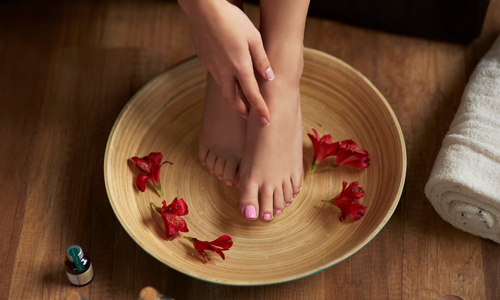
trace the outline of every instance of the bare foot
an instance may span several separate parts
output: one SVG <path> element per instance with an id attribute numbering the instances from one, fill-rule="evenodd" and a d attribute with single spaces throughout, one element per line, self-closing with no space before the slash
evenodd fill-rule
<path id="1" fill-rule="evenodd" d="M 220 89 L 215 82 L 212 76 L 208 73 L 202 132 L 199 144 L 199 158 L 202 164 L 206 166 L 210 172 L 216 176 L 219 180 L 224 180 L 227 185 L 233 185 L 238 166 L 242 156 L 245 140 L 247 121 L 235 111 L 234 111 L 223 97 Z"/>
<path id="2" fill-rule="evenodd" d="M 273 60 L 270 55 L 270 59 L 276 74 L 276 80 L 269 82 L 259 82 L 260 90 L 270 110 L 272 123 L 268 126 L 263 126 L 257 114 L 251 110 L 248 121 L 245 148 L 239 171 L 239 180 L 240 194 L 239 206 L 242 216 L 247 219 L 255 219 L 259 216 L 262 220 L 269 221 L 276 215 L 281 214 L 284 208 L 289 206 L 300 190 L 303 172 L 302 153 L 302 128 L 300 104 L 299 82 L 303 65 L 302 51 L 298 51 L 293 60 L 279 55 Z M 260 204 L 257 198 L 260 194 Z"/>

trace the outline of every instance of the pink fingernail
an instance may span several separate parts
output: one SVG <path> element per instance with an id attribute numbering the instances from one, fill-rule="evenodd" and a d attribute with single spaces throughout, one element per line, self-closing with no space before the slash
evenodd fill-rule
<path id="1" fill-rule="evenodd" d="M 231 186 L 234 184 L 230 181 L 226 181 L 226 185 Z"/>
<path id="2" fill-rule="evenodd" d="M 223 176 L 218 176 L 218 179 L 221 180 L 223 179 Z"/>
<path id="3" fill-rule="evenodd" d="M 244 212 L 245 218 L 250 219 L 256 219 L 256 210 L 254 206 L 250 205 L 249 205 L 244 208 Z"/>
<path id="4" fill-rule="evenodd" d="M 261 119 L 262 123 L 266 126 L 269 126 L 270 123 L 269 122 L 265 117 L 261 117 Z"/>
<path id="5" fill-rule="evenodd" d="M 286 203 L 285 206 L 286 209 L 288 207 L 292 204 L 290 203 Z"/>
<path id="6" fill-rule="evenodd" d="M 241 115 L 242 118 L 247 119 L 248 119 L 248 116 L 246 115 Z"/>
<path id="7" fill-rule="evenodd" d="M 282 212 L 282 210 L 276 210 L 276 215 L 280 215 Z"/>
<path id="8" fill-rule="evenodd" d="M 266 78 L 270 81 L 274 80 L 275 76 L 273 71 L 271 67 L 269 67 L 265 72 L 265 74 Z"/>
<path id="9" fill-rule="evenodd" d="M 214 174 L 214 170 L 210 170 L 208 171 L 212 174 Z"/>
<path id="10" fill-rule="evenodd" d="M 263 219 L 267 221 L 269 221 L 271 219 L 271 215 L 266 213 L 266 214 L 263 215 Z"/>

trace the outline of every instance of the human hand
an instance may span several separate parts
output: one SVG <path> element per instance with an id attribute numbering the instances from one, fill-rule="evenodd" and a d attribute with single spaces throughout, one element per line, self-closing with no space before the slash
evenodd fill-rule
<path id="1" fill-rule="evenodd" d="M 180 5 L 186 13 L 190 22 L 194 43 L 199 58 L 214 78 L 217 84 L 221 87 L 222 95 L 229 101 L 231 106 L 244 117 L 248 117 L 248 110 L 242 98 L 246 98 L 251 107 L 257 111 L 264 125 L 269 125 L 270 117 L 268 108 L 260 92 L 254 70 L 264 78 L 268 80 L 274 80 L 274 74 L 264 49 L 260 33 L 245 14 L 239 8 L 225 0 L 179 0 Z M 238 92 L 241 87 L 242 95 Z"/>

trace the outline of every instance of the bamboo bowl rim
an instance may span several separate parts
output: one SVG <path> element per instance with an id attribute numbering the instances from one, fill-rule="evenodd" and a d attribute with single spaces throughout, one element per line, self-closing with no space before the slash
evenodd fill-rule
<path id="1" fill-rule="evenodd" d="M 144 95 L 148 95 L 148 91 L 171 79 L 174 73 L 178 77 L 183 68 L 199 69 L 201 65 L 196 57 L 192 57 L 172 67 L 165 72 L 154 78 L 138 91 L 126 104 L 119 115 L 110 133 L 105 152 L 104 167 L 104 174 L 106 189 L 111 206 L 117 218 L 131 238 L 146 252 L 168 266 L 189 276 L 206 281 L 220 284 L 242 286 L 249 286 L 275 284 L 295 280 L 317 273 L 341 262 L 358 251 L 371 241 L 386 224 L 394 212 L 399 202 L 405 182 L 407 165 L 406 148 L 402 131 L 398 121 L 389 103 L 373 84 L 361 73 L 346 63 L 339 59 L 317 50 L 304 48 L 305 66 L 303 80 L 301 84 L 301 95 L 303 84 L 313 84 L 314 80 L 307 81 L 306 69 L 311 61 L 319 61 L 327 67 L 337 68 L 349 76 L 357 80 L 356 84 L 363 85 L 365 89 L 371 93 L 372 99 L 379 109 L 384 111 L 388 127 L 387 131 L 391 133 L 394 140 L 393 148 L 396 149 L 394 171 L 396 175 L 392 185 L 390 202 L 362 238 L 353 248 L 345 251 L 339 256 L 317 264 L 313 267 L 307 268 L 277 276 L 271 279 L 254 278 L 238 279 L 227 277 L 212 277 L 198 270 L 190 268 L 184 269 L 182 263 L 177 262 L 178 257 L 168 259 L 152 247 L 150 241 L 144 241 L 143 236 L 137 233 L 140 226 L 131 221 L 122 211 L 125 204 L 123 198 L 128 199 L 118 187 L 116 172 L 125 172 L 132 173 L 129 169 L 123 170 L 124 166 L 116 166 L 120 164 L 127 165 L 126 161 L 116 162 L 118 156 L 116 143 L 123 140 L 126 133 L 134 135 L 135 132 L 127 127 L 131 117 L 138 108 L 141 101 L 148 101 L 143 99 Z M 345 176 L 355 178 L 360 175 L 346 166 Z M 127 157 L 146 155 L 150 152 L 159 151 L 151 148 L 148 153 L 132 153 Z M 173 109 L 168 100 L 159 110 Z M 346 222 L 353 228 L 358 228 L 360 224 L 352 222 Z M 135 200 L 143 198 L 145 193 L 140 194 L 136 193 Z M 174 198 L 163 197 L 160 199 L 169 202 Z M 371 210 L 368 210 L 364 218 L 369 218 Z M 230 257 L 233 250 L 226 252 L 226 257 Z M 308 102 L 307 97 L 302 96 L 302 102 Z M 304 150 L 304 160 L 307 155 L 312 156 Z M 228 260 L 219 262 L 222 267 Z M 339 184 L 335 183 L 334 188 L 340 188 Z M 165 176 L 162 168 L 162 181 Z M 320 132 L 320 135 L 332 132 Z M 311 142 L 304 139 L 304 144 Z M 168 157 L 164 156 L 164 160 L 170 160 Z M 127 182 L 127 187 L 131 186 L 130 182 Z M 376 201 L 375 195 L 371 201 Z M 306 132 L 311 132 L 309 127 Z M 305 174 L 309 171 L 306 167 Z M 227 233 L 221 232 L 220 236 Z M 367 170 L 369 172 L 373 165 Z M 303 186 L 306 180 L 304 177 Z M 158 222 L 154 226 L 158 227 Z M 170 243 L 165 246 L 170 247 Z M 371 154 L 370 149 L 366 148 Z M 178 239 L 182 239 L 181 235 Z"/>

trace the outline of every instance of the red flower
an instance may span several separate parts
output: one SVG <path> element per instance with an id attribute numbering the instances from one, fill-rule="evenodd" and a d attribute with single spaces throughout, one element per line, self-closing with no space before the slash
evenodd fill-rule
<path id="1" fill-rule="evenodd" d="M 215 252 L 219 254 L 224 261 L 226 257 L 222 251 L 228 250 L 232 247 L 233 243 L 230 236 L 224 235 L 211 242 L 205 241 L 199 241 L 198 239 L 190 237 L 184 237 L 193 243 L 195 250 L 204 258 L 205 262 L 210 261 L 210 257 L 208 255 L 204 250 L 209 250 Z"/>
<path id="2" fill-rule="evenodd" d="M 339 142 L 332 143 L 331 135 L 323 135 L 323 137 L 319 138 L 319 135 L 315 129 L 313 129 L 314 135 L 307 133 L 312 142 L 314 148 L 314 152 L 313 163 L 311 167 L 311 174 L 313 174 L 315 169 L 319 163 L 327 157 L 336 155 L 336 153 L 339 148 Z"/>
<path id="3" fill-rule="evenodd" d="M 167 240 L 171 240 L 175 239 L 178 235 L 178 231 L 185 232 L 189 231 L 186 224 L 185 220 L 180 217 L 188 214 L 188 209 L 187 205 L 181 197 L 181 199 L 175 198 L 170 205 L 166 206 L 166 201 L 162 201 L 163 207 L 160 208 L 151 202 L 150 204 L 154 210 L 161 214 L 165 227 L 165 231 Z"/>
<path id="4" fill-rule="evenodd" d="M 347 164 L 359 168 L 367 168 L 370 164 L 370 160 L 368 152 L 365 150 L 360 149 L 356 149 L 356 143 L 351 140 L 342 141 L 336 155 L 337 155 L 333 168 L 338 166 Z"/>
<path id="5" fill-rule="evenodd" d="M 357 200 L 364 196 L 364 192 L 362 188 L 358 186 L 358 182 L 352 182 L 346 190 L 347 182 L 343 180 L 343 188 L 340 194 L 334 198 L 330 200 L 322 200 L 322 202 L 333 204 L 338 207 L 341 211 L 341 215 L 338 219 L 342 222 L 348 214 L 350 216 L 354 219 L 359 219 L 364 216 L 366 207 L 360 204 Z"/>
<path id="6" fill-rule="evenodd" d="M 159 152 L 156 153 L 152 152 L 146 157 L 142 158 L 136 157 L 132 157 L 132 160 L 136 163 L 137 167 L 145 174 L 140 174 L 137 176 L 136 183 L 137 188 L 143 193 L 146 189 L 146 185 L 148 180 L 150 179 L 159 192 L 163 195 L 161 187 L 160 176 L 160 169 L 163 164 L 167 163 L 172 164 L 171 162 L 165 161 L 161 163 L 162 158 L 162 154 Z"/>

